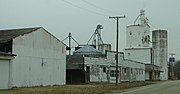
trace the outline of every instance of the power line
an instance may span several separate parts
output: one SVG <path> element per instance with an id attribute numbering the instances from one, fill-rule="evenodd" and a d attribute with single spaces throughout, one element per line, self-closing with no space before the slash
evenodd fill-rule
<path id="1" fill-rule="evenodd" d="M 131 20 L 130 22 L 129 18 L 126 17 L 126 19 L 129 23 L 130 24 L 131 24 Z"/>
<path id="2" fill-rule="evenodd" d="M 98 12 L 97 12 L 84 8 L 70 2 L 65 0 L 60 0 L 74 7 L 78 8 L 87 12 L 93 13 L 94 14 L 99 15 L 104 17 L 105 16 L 109 16 Z"/>
<path id="3" fill-rule="evenodd" d="M 157 27 L 153 25 L 153 24 L 149 22 L 149 23 L 152 27 L 156 29 Z"/>
<path id="4" fill-rule="evenodd" d="M 98 6 L 90 2 L 85 0 L 80 0 L 84 2 L 85 2 L 85 3 L 90 5 L 98 9 L 111 13 L 115 14 L 119 14 L 119 13 L 106 9 Z"/>

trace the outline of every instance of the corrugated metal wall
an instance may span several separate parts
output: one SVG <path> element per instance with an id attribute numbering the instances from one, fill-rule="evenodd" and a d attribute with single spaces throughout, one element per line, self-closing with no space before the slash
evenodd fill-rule
<path id="1" fill-rule="evenodd" d="M 18 87 L 41 86 L 40 85 L 44 86 L 47 85 L 61 85 L 65 84 L 66 70 L 66 48 L 64 44 L 56 39 L 56 38 L 44 30 L 44 29 L 41 28 L 37 30 L 39 31 L 32 32 L 32 33 L 21 36 L 18 37 L 13 40 L 13 53 L 18 55 L 17 56 L 13 61 L 12 69 L 13 67 L 12 76 L 12 85 Z"/>

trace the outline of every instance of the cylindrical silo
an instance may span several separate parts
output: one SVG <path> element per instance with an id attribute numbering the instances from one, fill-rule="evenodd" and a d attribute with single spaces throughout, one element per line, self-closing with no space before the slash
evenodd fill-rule
<path id="1" fill-rule="evenodd" d="M 168 65 L 167 57 L 168 59 L 167 52 L 168 52 L 167 45 L 168 44 L 167 39 L 167 30 L 156 30 L 152 31 L 152 44 L 153 52 L 154 56 L 153 54 L 154 60 L 153 60 L 154 62 L 153 63 L 158 66 L 159 66 L 160 70 L 160 74 L 159 77 L 160 75 L 160 80 L 167 80 L 168 78 L 168 68 L 167 63 Z"/>

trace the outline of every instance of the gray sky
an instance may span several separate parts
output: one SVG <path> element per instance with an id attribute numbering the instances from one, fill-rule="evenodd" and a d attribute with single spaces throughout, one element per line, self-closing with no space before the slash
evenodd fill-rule
<path id="1" fill-rule="evenodd" d="M 71 32 L 73 37 L 81 44 L 87 43 L 87 42 L 93 33 L 95 29 L 97 24 L 102 24 L 104 28 L 102 32 L 102 36 L 104 43 L 112 43 L 112 48 L 114 51 L 115 47 L 116 21 L 112 19 L 109 19 L 109 16 L 126 15 L 127 19 L 120 19 L 120 48 L 121 52 L 126 46 L 126 32 L 125 30 L 127 25 L 133 24 L 134 21 L 139 14 L 140 9 L 145 9 L 145 14 L 150 21 L 151 25 L 151 30 L 158 29 L 164 29 L 168 30 L 168 44 L 169 42 L 168 49 L 169 53 L 171 52 L 176 53 L 176 59 L 180 60 L 180 45 L 179 41 L 180 29 L 180 11 L 179 13 L 180 7 L 180 0 L 0 0 L 0 29 L 20 28 L 27 27 L 34 27 L 41 26 L 43 27 L 54 35 L 61 40 L 68 36 L 68 33 Z"/>

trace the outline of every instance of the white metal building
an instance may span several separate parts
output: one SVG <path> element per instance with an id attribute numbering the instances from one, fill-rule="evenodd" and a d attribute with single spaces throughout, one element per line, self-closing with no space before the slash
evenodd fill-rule
<path id="1" fill-rule="evenodd" d="M 88 74 L 88 70 L 90 75 L 89 77 L 89 81 L 92 82 L 109 82 L 110 80 L 110 70 L 109 72 L 110 68 L 110 64 L 109 61 L 105 58 L 96 58 L 90 57 L 86 57 L 84 58 L 85 62 L 84 61 L 85 65 L 85 68 L 84 66 L 85 72 L 86 70 Z"/>
<path id="2" fill-rule="evenodd" d="M 126 59 L 127 59 L 143 63 L 145 64 L 145 76 L 146 78 L 144 79 L 149 80 L 159 80 L 160 78 L 159 79 L 160 73 L 161 71 L 159 66 L 152 61 L 154 60 L 153 57 L 154 59 L 153 54 L 153 49 L 151 48 L 130 48 L 128 49 L 129 48 L 125 49 L 125 55 Z M 155 74 L 152 74 L 152 70 L 154 73 Z"/>
<path id="3" fill-rule="evenodd" d="M 100 53 L 99 51 L 94 48 L 90 46 L 84 46 L 84 47 L 74 52 L 75 53 L 71 56 L 67 56 L 67 79 L 68 83 L 72 83 L 79 82 L 83 83 L 83 82 L 87 83 L 92 82 L 102 82 L 115 83 L 116 79 L 115 75 L 116 73 L 116 67 L 115 69 L 116 62 L 115 58 L 116 52 L 114 51 L 108 51 L 106 50 L 105 54 Z M 119 71 L 121 71 L 119 74 L 119 81 L 117 82 L 128 81 L 145 81 L 145 64 L 138 62 L 130 60 L 125 60 L 124 58 L 124 54 L 125 53 L 119 52 L 118 59 L 119 57 Z"/>
<path id="4" fill-rule="evenodd" d="M 152 48 L 126 48 L 125 51 L 125 59 L 129 59 L 134 61 L 141 62 L 145 64 L 151 64 L 151 58 L 152 60 L 151 55 L 152 53 L 151 52 Z"/>
<path id="5" fill-rule="evenodd" d="M 126 81 L 130 82 L 135 81 L 145 81 L 145 64 L 140 62 L 135 61 L 126 59 L 124 58 L 124 54 L 123 52 L 119 52 L 118 59 L 119 70 L 118 68 L 119 72 L 120 70 L 119 77 L 118 76 L 119 80 L 118 82 L 122 82 Z M 115 77 L 116 69 L 116 62 L 115 58 L 116 52 L 114 51 L 107 51 L 106 54 L 106 56 L 108 60 L 109 61 L 111 66 L 110 69 L 110 81 L 111 83 L 115 83 L 116 81 L 116 75 Z"/>
<path id="6" fill-rule="evenodd" d="M 11 68 L 10 69 L 9 73 L 10 77 L 8 82 L 9 88 L 14 87 L 27 87 L 36 86 L 57 85 L 61 85 L 65 84 L 66 66 L 66 45 L 63 43 L 58 39 L 43 28 L 42 27 L 38 27 L 36 28 L 28 28 L 18 29 L 4 30 L 0 30 L 0 51 L 17 55 L 14 59 L 10 61 Z"/>
<path id="7" fill-rule="evenodd" d="M 131 81 L 129 82 L 136 81 L 145 81 L 145 64 L 140 62 L 129 60 L 124 60 L 123 64 L 122 65 L 122 71 L 123 75 L 122 73 L 122 79 L 121 77 L 122 81 Z M 125 72 L 126 70 L 126 74 Z"/>
<path id="8" fill-rule="evenodd" d="M 167 38 L 162 38 L 162 36 L 168 36 L 164 34 L 164 35 L 159 32 L 154 32 L 152 35 L 153 38 L 151 39 L 150 27 L 148 24 L 148 19 L 145 17 L 144 10 L 141 10 L 139 15 L 135 22 L 140 22 L 140 23 L 133 25 L 127 26 L 127 46 L 125 49 L 125 58 L 128 59 L 144 63 L 145 65 L 146 63 L 146 72 L 145 70 L 146 76 L 146 80 L 162 80 L 165 78 L 167 78 L 167 74 L 165 77 L 165 75 L 167 72 L 167 65 L 165 65 L 166 59 L 168 58 L 165 58 L 167 53 Z M 161 44 L 162 46 L 163 44 L 165 45 L 163 49 L 161 46 L 157 46 Z M 159 65 L 160 61 L 157 60 L 161 60 L 161 65 L 160 64 Z M 163 77 L 160 75 L 164 74 L 164 76 Z M 164 54 L 160 56 L 159 56 L 161 52 L 161 54 Z M 153 45 L 153 47 L 150 46 Z M 160 51 L 161 50 L 163 51 Z M 166 73 L 163 73 L 164 72 Z"/>

